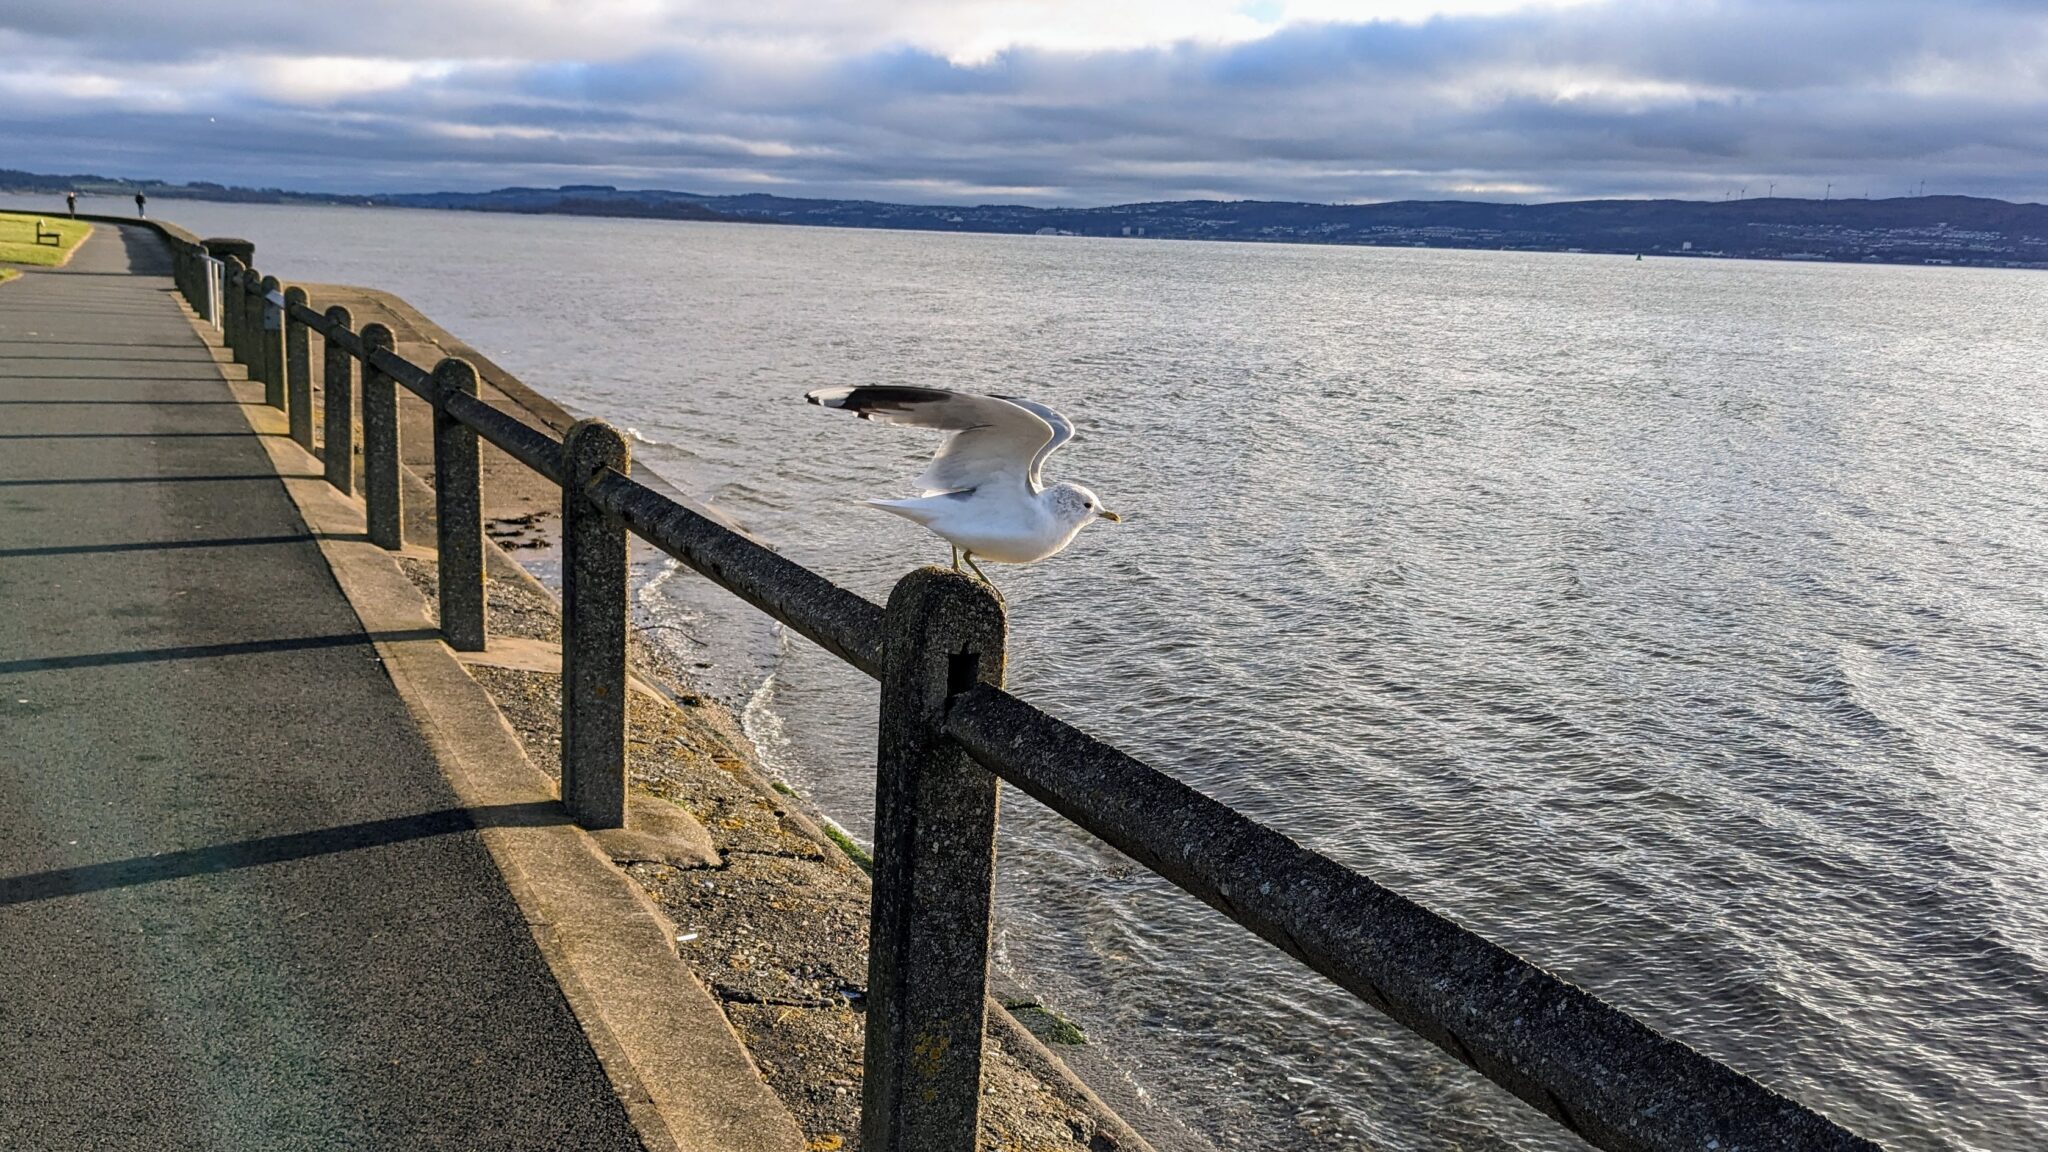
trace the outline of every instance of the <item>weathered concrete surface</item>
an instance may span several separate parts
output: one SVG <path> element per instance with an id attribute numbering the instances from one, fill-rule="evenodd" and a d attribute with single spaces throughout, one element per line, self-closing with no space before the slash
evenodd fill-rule
<path id="1" fill-rule="evenodd" d="M 433 324 L 402 299 L 373 289 L 322 284 L 304 284 L 315 308 L 325 311 L 337 306 L 349 311 L 358 329 L 375 322 L 393 334 L 393 351 L 416 364 L 430 367 L 446 357 L 459 358 L 473 365 L 479 374 L 481 399 L 559 437 L 573 422 L 573 417 L 548 398 L 533 391 L 478 350 Z M 559 507 L 559 492 L 552 483 L 536 475 L 488 443 L 482 449 L 486 520 L 505 520 L 538 514 L 552 519 Z M 424 402 L 400 388 L 398 398 L 403 464 L 431 482 L 433 470 L 431 433 L 433 414 Z M 324 363 L 315 363 L 315 403 L 323 413 L 327 410 Z M 422 536 L 410 522 L 405 528 L 407 540 L 432 543 L 430 526 Z"/>
<path id="2" fill-rule="evenodd" d="M 487 826 L 480 833 L 649 1152 L 798 1152 L 803 1143 L 788 1113 L 764 1083 L 718 1006 L 676 955 L 676 929 L 613 863 L 603 846 L 565 820 Z M 527 757 L 489 697 L 451 650 L 431 635 L 434 590 L 411 577 L 413 569 L 434 566 L 414 552 L 393 556 L 363 537 L 363 508 L 311 474 L 315 460 L 281 437 L 265 436 L 264 445 L 302 517 L 312 529 L 343 593 L 373 636 L 392 683 L 409 708 L 461 804 L 476 811 L 559 807 L 550 779 Z M 256 404 L 255 385 L 234 384 L 252 424 L 270 431 L 283 427 L 280 414 Z M 539 596 L 529 577 L 512 581 L 509 591 Z M 486 587 L 508 591 L 507 581 L 494 577 Z"/>
<path id="3" fill-rule="evenodd" d="M 435 456 L 439 470 L 435 482 L 437 550 L 443 574 L 439 586 L 439 618 L 444 640 L 457 651 L 480 651 L 486 647 L 484 543 L 481 486 L 480 443 L 475 431 L 438 411 L 432 425 Z M 476 396 L 478 384 L 474 368 L 457 358 L 445 358 L 433 369 L 432 381 L 437 393 Z"/>
<path id="4" fill-rule="evenodd" d="M 338 342 L 322 339 L 323 353 L 318 385 L 309 379 L 306 402 L 310 411 L 315 403 L 316 388 L 321 390 L 327 402 L 321 409 L 323 470 L 328 482 L 344 495 L 354 494 L 355 486 L 356 459 L 355 412 L 355 361 Z M 330 322 L 353 332 L 353 319 L 347 308 L 337 305 L 327 309 L 325 315 Z"/>
<path id="5" fill-rule="evenodd" d="M 246 239 L 222 237 L 210 237 L 201 241 L 208 254 L 217 259 L 225 260 L 232 255 L 246 265 L 253 262 L 254 244 Z"/>
<path id="6" fill-rule="evenodd" d="M 1672 1149 L 1779 1150 L 1783 1152 L 1878 1152 L 1880 1146 L 1636 1020 L 1514 954 L 991 685 L 977 683 L 947 701 L 945 729 L 974 758 L 1035 799 L 1256 934 L 1536 1107 L 1595 1146 L 1615 1152 L 1667 1152 Z"/>
<path id="7" fill-rule="evenodd" d="M 887 606 L 887 654 L 880 698 L 863 1116 L 863 1146 L 907 1152 L 945 1152 L 971 1145 L 979 1128 L 993 908 L 999 788 L 995 777 L 942 735 L 946 700 L 978 681 L 1002 685 L 1007 623 L 991 589 L 954 572 L 923 567 L 898 581 Z"/>
<path id="8" fill-rule="evenodd" d="M 583 421 L 570 427 L 562 446 L 568 483 L 563 487 L 564 565 L 568 573 L 563 600 L 563 649 L 565 653 L 561 790 L 564 805 L 585 828 L 616 828 L 626 826 L 626 763 L 628 551 L 625 529 L 590 501 L 586 489 L 606 468 L 623 472 L 631 467 L 628 445 L 616 430 L 601 422 Z"/>
<path id="9" fill-rule="evenodd" d="M 360 373 L 363 487 L 370 541 L 392 551 L 403 546 L 404 499 L 400 481 L 401 426 L 397 414 L 397 398 L 401 390 L 394 380 L 365 361 Z M 359 332 L 365 349 L 390 348 L 391 334 L 380 325 L 366 324 Z"/>
<path id="10" fill-rule="evenodd" d="M 867 885 L 858 871 L 787 795 L 779 795 L 746 762 L 752 754 L 724 711 L 680 685 L 690 681 L 680 667 L 641 644 L 634 660 L 650 659 L 667 688 L 657 690 L 634 677 L 632 760 L 635 778 L 681 806 L 673 810 L 689 834 L 653 845 L 613 841 L 616 831 L 594 836 L 605 853 L 655 888 L 688 894 L 681 904 L 662 897 L 663 912 L 699 919 L 705 890 L 686 877 L 717 875 L 719 919 L 709 932 L 688 932 L 691 959 L 779 1094 L 819 1146 L 858 1146 L 854 1114 L 859 1098 L 860 1012 L 848 1010 L 838 989 L 855 998 L 865 967 Z M 1142 1152 L 1148 1147 L 1001 1008 L 990 1004 L 991 1031 L 981 1143 L 985 1148 L 1122 1148 Z M 513 720 L 535 761 L 552 770 L 560 755 L 559 637 L 550 595 L 496 548 L 487 548 L 492 632 L 489 652 L 456 654 Z M 611 990 L 638 1022 L 639 1047 L 647 1050 L 683 1035 L 693 1052 L 668 1056 L 605 1040 L 620 1013 L 575 992 L 587 980 L 561 968 L 573 951 L 559 944 L 577 935 L 558 926 L 545 933 L 536 919 L 544 950 L 610 1070 L 619 1057 L 631 1067 L 614 1082 L 635 1113 L 655 1094 L 633 1086 L 655 1086 L 687 1115 L 705 1091 L 720 1093 L 727 1119 L 747 1106 L 715 1073 L 693 1029 L 666 1029 L 654 1020 L 663 1010 L 689 1017 L 703 993 L 678 994 L 693 981 L 687 973 L 638 985 L 613 979 Z M 437 595 L 431 551 L 415 546 L 435 539 L 434 491 L 408 468 L 401 472 L 405 509 L 403 566 L 430 606 Z M 447 675 L 448 652 L 430 640 L 381 643 L 397 682 L 411 678 L 399 668 L 433 653 L 444 666 L 424 696 L 435 713 L 463 693 L 464 679 Z M 375 615 L 360 602 L 357 582 L 339 553 L 370 553 L 388 580 L 388 553 L 330 535 L 322 544 L 362 618 L 375 630 L 406 630 L 428 621 Z M 445 724 L 422 715 L 423 722 L 457 750 L 456 759 L 500 773 L 524 758 L 465 746 L 488 742 L 490 723 Z M 704 1140 L 705 1132 L 752 1135 L 749 1147 L 772 1145 L 788 1124 L 722 1123 L 700 1115 L 691 1147 L 722 1147 Z M 471 351 L 390 297 L 416 334 L 437 342 L 431 351 L 407 349 L 402 331 L 400 351 L 429 364 L 438 350 Z M 569 423 L 565 415 L 552 419 L 514 396 L 533 394 L 506 377 L 503 393 L 486 398 L 535 425 L 559 428 Z M 326 484 L 292 481 L 286 485 L 311 523 L 327 524 L 306 495 L 309 486 L 357 517 L 342 533 L 360 529 L 360 507 L 339 499 Z M 486 446 L 486 508 L 511 486 L 500 481 L 531 474 Z M 728 885 L 757 856 L 787 883 Z M 809 899 L 789 900 L 821 883 L 837 894 L 827 914 Z M 292 458 L 297 449 L 269 439 L 272 456 L 288 471 L 312 465 Z M 487 829 L 484 839 L 552 834 L 565 829 Z M 775 992 L 777 975 L 795 980 L 796 1003 Z M 813 910 L 850 930 L 822 935 Z M 729 953 L 721 945 L 735 928 L 748 948 Z M 1189 1134 L 1171 1146 L 1191 1152 L 1208 1144 Z M 384 293 L 341 289 L 348 299 L 384 299 Z M 642 1069 L 669 1067 L 691 1072 L 695 1075 L 645 1075 Z M 530 510 L 513 519 L 523 536 L 536 518 Z M 760 827 L 765 819 L 786 827 L 786 834 L 770 837 Z M 649 796 L 631 796 L 636 827 Z M 726 850 L 740 852 L 740 866 L 716 863 Z M 556 922 L 522 895 L 530 916 Z M 245 410 L 283 426 L 277 413 Z M 566 913 L 591 913 L 572 898 Z M 478 358 L 487 379 L 501 371 Z M 532 870 L 502 863 L 508 876 Z M 449 768 L 451 782 L 473 770 Z M 1030 998 L 1006 988 L 1005 1001 Z M 834 888 L 826 874 L 852 882 Z M 703 855 L 707 825 L 712 854 Z M 401 391 L 400 409 L 414 400 Z M 724 751 L 706 752 L 706 739 Z M 1152 1113 L 1148 1124 L 1170 1120 Z M 501 477 L 492 464 L 510 466 Z"/>
<path id="11" fill-rule="evenodd" d="M 33 273 L 0 295 L 0 809 L 9 821 L 0 852 L 0 1142 L 10 1149 L 343 1148 L 640 1148 L 622 1107 L 476 831 L 443 777 L 205 349 L 168 295 L 168 265 L 155 238 L 136 228 L 102 228 L 67 272 Z M 507 829 L 560 821 L 546 808 L 513 805 L 481 817 Z"/>
<path id="12" fill-rule="evenodd" d="M 867 884 L 799 798 L 773 789 L 731 714 L 688 688 L 695 679 L 668 654 L 629 635 L 630 663 L 668 686 L 659 690 L 633 675 L 628 745 L 631 780 L 702 818 L 651 847 L 621 829 L 596 832 L 592 838 L 650 888 L 665 912 L 711 931 L 686 933 L 685 957 L 719 1000 L 770 1084 L 817 1145 L 857 1149 L 863 1013 L 845 1007 L 865 976 Z M 1123 1073 L 1083 1048 L 1063 1047 L 1057 1056 L 992 1000 L 980 1144 L 985 1148 L 1213 1151 L 1211 1143 L 1127 1089 Z M 457 654 L 519 732 L 533 761 L 552 770 L 560 762 L 560 634 L 552 595 L 498 548 L 486 548 L 491 630 L 488 652 Z M 451 349 L 468 359 L 476 352 L 394 297 L 374 290 L 318 286 L 330 298 L 369 304 L 371 314 L 398 329 L 399 349 L 418 363 Z M 433 490 L 407 450 L 403 566 L 425 597 L 437 597 L 433 554 L 413 543 L 433 540 Z M 561 429 L 572 422 L 550 402 L 478 356 L 487 401 L 534 426 Z M 515 459 L 485 445 L 485 507 L 506 514 L 529 502 L 536 477 Z M 495 522 L 491 534 L 505 548 L 533 547 L 557 528 L 531 510 Z M 707 889 L 683 858 L 701 851 L 696 833 L 706 832 L 720 858 L 712 924 L 705 924 Z M 1106 1104 L 1068 1067 L 1077 1061 L 1092 1067 L 1116 1099 Z M 693 514 L 745 535 L 715 509 L 671 492 Z M 997 974 L 1002 1002 L 1033 999 Z M 846 594 L 871 614 L 879 654 L 880 607 Z M 1129 1128 L 1118 1112 L 1141 1118 L 1152 1144 Z M 646 797 L 635 791 L 627 798 L 637 823 Z M 660 477 L 644 473 L 635 478 L 666 490 Z M 775 858 L 770 868 L 751 867 L 755 855 Z M 729 951 L 732 929 L 749 947 Z M 399 409 L 418 402 L 401 389 Z M 560 492 L 543 480 L 553 504 Z M 756 547 L 753 557 L 781 558 Z"/>
<path id="13" fill-rule="evenodd" d="M 265 403 L 272 407 L 282 409 L 287 405 L 285 334 L 282 307 L 272 302 L 272 297 L 282 292 L 282 285 L 275 276 L 265 276 L 260 284 L 260 294 L 254 302 L 260 322 L 261 365 L 260 376 L 265 385 Z"/>
<path id="14" fill-rule="evenodd" d="M 287 378 L 285 396 L 292 438 L 309 452 L 315 449 L 314 414 L 310 359 L 310 338 L 306 326 L 290 318 L 288 310 L 293 305 L 302 306 L 306 305 L 306 294 L 302 288 L 294 286 L 284 292 L 287 305 L 285 320 L 285 370 Z"/>
<path id="15" fill-rule="evenodd" d="M 697 817 L 724 863 L 714 871 L 617 855 L 677 927 L 682 957 L 718 1000 L 763 1074 L 815 1146 L 858 1152 L 869 891 L 866 878 L 815 823 L 802 799 L 768 784 L 733 716 L 718 704 L 687 690 L 688 667 L 637 635 L 629 638 L 629 654 L 651 688 L 631 694 L 629 753 L 633 805 L 658 797 Z M 979 1145 L 986 1152 L 1148 1152 L 1152 1146 L 1130 1130 L 1003 1010 L 992 1005 Z M 560 681 L 553 658 L 559 633 L 555 604 L 547 592 L 495 577 L 491 582 L 492 652 L 460 656 L 509 720 L 537 766 L 559 762 Z M 434 595 L 434 564 L 409 554 L 401 561 L 424 597 Z M 1191 1135 L 1160 1150 L 1214 1152 L 1207 1143 Z"/>

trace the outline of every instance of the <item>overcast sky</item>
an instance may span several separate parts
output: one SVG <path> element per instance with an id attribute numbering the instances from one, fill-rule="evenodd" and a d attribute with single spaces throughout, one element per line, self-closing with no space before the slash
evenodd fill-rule
<path id="1" fill-rule="evenodd" d="M 727 0 L 362 0 L 302 3 L 213 0 L 0 0 L 0 167 L 350 191 L 457 189 L 568 182 L 922 201 L 1077 203 L 1205 197 L 1346 201 L 1448 196 L 1519 201 L 1604 196 L 1785 195 L 1899 195 L 1925 181 L 1928 191 L 2048 200 L 2048 0 L 1660 0 L 1593 2 L 1506 0 L 1047 0 Z"/>

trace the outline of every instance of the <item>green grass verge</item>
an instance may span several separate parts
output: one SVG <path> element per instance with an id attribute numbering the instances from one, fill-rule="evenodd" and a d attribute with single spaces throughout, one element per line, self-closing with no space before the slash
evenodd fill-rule
<path id="1" fill-rule="evenodd" d="M 19 277 L 21 273 L 18 269 L 4 267 L 0 267 L 0 284 L 3 284 L 12 279 Z"/>
<path id="2" fill-rule="evenodd" d="M 93 230 L 91 224 L 61 216 L 0 212 L 0 261 L 31 266 L 55 266 L 63 263 L 69 255 Z M 59 243 L 36 243 L 36 223 L 41 220 L 44 230 L 57 232 Z"/>

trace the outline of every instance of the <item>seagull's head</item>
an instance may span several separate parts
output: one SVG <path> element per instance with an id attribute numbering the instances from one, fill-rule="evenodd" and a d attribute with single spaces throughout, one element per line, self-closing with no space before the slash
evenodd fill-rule
<path id="1" fill-rule="evenodd" d="M 1100 498 L 1088 488 L 1075 484 L 1062 482 L 1046 488 L 1043 497 L 1052 509 L 1059 522 L 1070 531 L 1075 531 L 1095 519 L 1121 523 L 1121 516 L 1104 507 Z"/>

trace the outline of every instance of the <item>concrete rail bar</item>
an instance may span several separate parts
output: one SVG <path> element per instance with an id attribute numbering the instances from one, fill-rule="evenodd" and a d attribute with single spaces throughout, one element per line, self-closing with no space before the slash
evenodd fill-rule
<path id="1" fill-rule="evenodd" d="M 945 728 L 986 768 L 1432 1042 L 1592 1143 L 1611 1152 L 1669 1152 L 1676 1149 L 1771 1150 L 1775 1152 L 1875 1152 L 1880 1147 L 1677 1041 L 1666 1038 L 1572 984 L 999 689 L 982 684 L 953 697 Z"/>
<path id="2" fill-rule="evenodd" d="M 564 460 L 562 443 L 481 399 L 465 394 L 443 396 L 443 409 L 447 415 L 472 429 L 486 440 L 526 466 L 558 485 L 563 484 Z"/>
<path id="3" fill-rule="evenodd" d="M 323 333 L 324 338 L 331 340 L 339 347 L 360 362 L 365 354 L 366 350 L 360 339 L 360 334 L 346 327 L 336 330 L 331 330 Z"/>
<path id="4" fill-rule="evenodd" d="M 590 495 L 599 506 L 622 520 L 637 534 L 872 677 L 880 679 L 884 668 L 883 608 L 617 472 L 608 472 L 594 483 Z"/>
<path id="5" fill-rule="evenodd" d="M 365 348 L 364 361 L 433 406 L 438 407 L 430 372 L 398 355 L 387 346 L 371 346 Z"/>
<path id="6" fill-rule="evenodd" d="M 312 308 L 305 302 L 298 300 L 290 300 L 286 306 L 291 318 L 307 326 L 324 337 L 329 337 L 332 323 L 325 314 Z"/>

